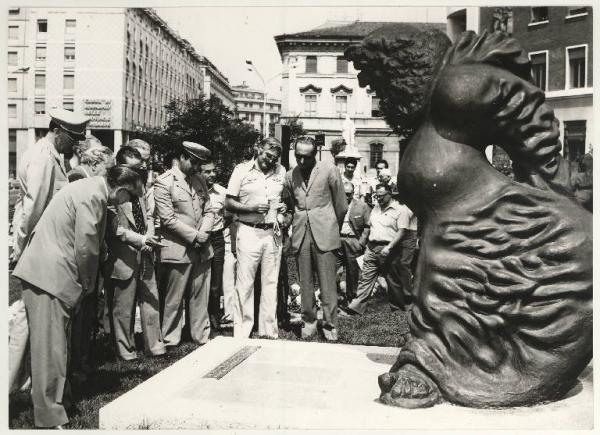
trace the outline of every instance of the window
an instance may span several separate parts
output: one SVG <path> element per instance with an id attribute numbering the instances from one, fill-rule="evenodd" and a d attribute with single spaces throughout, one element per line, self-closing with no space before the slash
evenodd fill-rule
<path id="1" fill-rule="evenodd" d="M 11 66 L 17 66 L 18 64 L 18 53 L 16 52 L 8 52 L 8 65 Z"/>
<path id="2" fill-rule="evenodd" d="M 37 22 L 37 30 L 38 34 L 43 33 L 43 34 L 47 33 L 48 26 L 47 24 L 47 20 L 45 19 L 38 19 Z"/>
<path id="3" fill-rule="evenodd" d="M 71 61 L 75 60 L 75 47 L 71 46 L 65 46 L 64 49 L 64 57 L 65 61 Z"/>
<path id="4" fill-rule="evenodd" d="M 11 118 L 16 118 L 17 116 L 17 109 L 16 104 L 8 104 L 8 117 Z"/>
<path id="5" fill-rule="evenodd" d="M 587 13 L 587 7 L 569 7 L 567 17 L 575 16 L 580 15 L 586 15 Z"/>
<path id="6" fill-rule="evenodd" d="M 379 143 L 372 143 L 374 144 L 370 144 L 370 168 L 376 168 L 376 164 L 379 160 L 383 159 L 383 144 Z"/>
<path id="7" fill-rule="evenodd" d="M 586 63 L 587 51 L 587 46 L 579 46 L 577 47 L 567 48 L 567 84 L 569 89 L 580 88 L 586 87 L 586 71 L 587 67 Z"/>
<path id="8" fill-rule="evenodd" d="M 63 88 L 65 90 L 74 90 L 74 75 L 72 74 L 66 74 L 64 75 Z"/>
<path id="9" fill-rule="evenodd" d="M 34 104 L 35 115 L 36 114 L 44 114 L 46 113 L 45 108 L 45 102 L 43 101 L 36 101 Z"/>
<path id="10" fill-rule="evenodd" d="M 69 34 L 70 35 L 75 34 L 76 28 L 76 20 L 74 19 L 66 19 L 65 22 L 65 34 Z"/>
<path id="11" fill-rule="evenodd" d="M 540 23 L 549 21 L 548 20 L 548 7 L 532 7 L 531 10 L 531 17 L 530 22 L 531 24 L 536 23 Z"/>
<path id="12" fill-rule="evenodd" d="M 306 59 L 306 68 L 305 72 L 308 73 L 317 73 L 317 57 L 315 56 L 307 56 Z"/>
<path id="13" fill-rule="evenodd" d="M 530 57 L 533 81 L 534 84 L 539 88 L 544 91 L 546 91 L 547 77 L 547 52 L 542 52 L 540 53 L 530 53 L 529 57 Z"/>
<path id="14" fill-rule="evenodd" d="M 36 60 L 39 61 L 45 61 L 46 59 L 47 48 L 44 46 L 40 46 L 36 47 Z"/>
<path id="15" fill-rule="evenodd" d="M 317 95 L 305 95 L 305 114 L 311 116 L 316 114 Z"/>
<path id="16" fill-rule="evenodd" d="M 8 92 L 16 92 L 17 90 L 17 79 L 15 78 L 8 78 L 8 86 L 7 88 Z"/>
<path id="17" fill-rule="evenodd" d="M 377 96 L 372 96 L 371 101 L 371 116 L 374 117 L 381 117 L 382 115 L 380 108 L 380 100 Z"/>
<path id="18" fill-rule="evenodd" d="M 19 27 L 17 26 L 9 26 L 8 31 L 8 38 L 12 40 L 18 39 L 18 33 Z"/>
<path id="19" fill-rule="evenodd" d="M 45 90 L 46 84 L 46 78 L 45 74 L 35 74 L 35 89 L 38 90 Z"/>
<path id="20" fill-rule="evenodd" d="M 337 57 L 337 70 L 336 68 L 337 73 L 348 73 L 348 62 L 345 58 L 341 57 Z"/>
<path id="21" fill-rule="evenodd" d="M 74 102 L 72 101 L 63 101 L 63 109 L 71 111 L 74 111 Z"/>
<path id="22" fill-rule="evenodd" d="M 586 120 L 577 120 L 573 121 L 564 121 L 565 154 L 567 159 L 571 161 L 577 161 L 577 159 L 585 153 L 586 129 Z"/>
<path id="23" fill-rule="evenodd" d="M 17 130 L 15 129 L 9 129 L 9 143 L 8 141 L 9 147 L 9 151 L 12 152 L 16 151 L 17 141 Z"/>
<path id="24" fill-rule="evenodd" d="M 342 96 L 335 96 L 335 108 L 336 114 L 341 115 L 345 115 L 347 112 L 347 103 L 348 97 L 344 95 Z"/>

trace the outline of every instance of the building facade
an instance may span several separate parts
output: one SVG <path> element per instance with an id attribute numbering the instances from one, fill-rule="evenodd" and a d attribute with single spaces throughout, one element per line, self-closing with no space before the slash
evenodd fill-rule
<path id="1" fill-rule="evenodd" d="M 563 144 L 563 155 L 572 162 L 592 149 L 593 115 L 593 7 L 558 6 L 556 7 L 506 7 L 456 8 L 449 10 L 448 21 L 449 35 L 455 39 L 460 32 L 466 30 L 473 30 L 477 32 L 499 30 L 505 31 L 517 39 L 527 52 L 532 64 L 532 78 L 534 83 L 546 93 L 546 100 L 560 122 L 561 140 Z"/>
<path id="2" fill-rule="evenodd" d="M 281 100 L 268 98 L 267 94 L 266 109 L 264 111 L 264 99 L 265 95 L 263 91 L 252 89 L 245 83 L 233 87 L 238 118 L 251 125 L 263 135 L 263 137 L 270 136 L 274 136 L 274 125 L 279 123 L 281 112 Z M 266 135 L 264 129 L 264 114 L 266 116 L 267 126 L 267 130 Z"/>
<path id="3" fill-rule="evenodd" d="M 223 75 L 219 70 L 208 58 L 201 56 L 202 60 L 201 65 L 202 65 L 201 70 L 204 78 L 203 91 L 204 95 L 209 96 L 216 95 L 229 109 L 234 110 L 236 106 L 235 98 L 233 90 L 229 82 L 228 78 Z"/>
<path id="4" fill-rule="evenodd" d="M 351 45 L 359 43 L 371 32 L 388 23 L 384 22 L 357 22 L 329 22 L 315 29 L 301 33 L 280 35 L 275 38 L 283 63 L 282 80 L 282 122 L 296 117 L 310 136 L 324 135 L 323 151 L 330 151 L 332 142 L 342 138 L 342 125 L 347 114 L 353 120 L 356 130 L 355 143 L 361 155 L 360 168 L 362 172 L 373 172 L 376 161 L 382 158 L 388 160 L 391 171 L 396 172 L 399 164 L 399 137 L 394 134 L 382 117 L 379 108 L 379 98 L 369 88 L 361 88 L 358 83 L 357 73 L 352 64 L 343 59 L 344 51 Z M 445 31 L 445 24 L 420 23 L 421 26 L 435 28 Z M 322 159 L 334 159 L 330 152 L 320 152 Z"/>
<path id="5" fill-rule="evenodd" d="M 128 140 L 130 133 L 137 130 L 163 126 L 167 120 L 166 106 L 170 101 L 197 98 L 204 93 L 207 59 L 197 54 L 192 46 L 172 29 L 150 8 L 10 8 L 9 13 L 8 34 L 8 88 L 9 168 L 14 169 L 21 152 L 46 133 L 49 123 L 48 108 L 60 107 L 82 113 L 90 118 L 89 132 L 100 139 L 103 144 L 115 149 Z"/>

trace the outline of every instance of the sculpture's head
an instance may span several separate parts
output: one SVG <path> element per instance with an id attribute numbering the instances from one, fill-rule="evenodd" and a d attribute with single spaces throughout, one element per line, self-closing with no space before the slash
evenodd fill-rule
<path id="1" fill-rule="evenodd" d="M 381 99 L 381 109 L 388 124 L 399 134 L 411 134 L 428 117 L 442 137 L 482 149 L 491 144 L 502 146 L 512 158 L 546 175 L 556 170 L 556 157 L 559 152 L 558 127 L 552 110 L 544 104 L 544 93 L 531 83 L 531 66 L 527 54 L 516 40 L 501 32 L 476 34 L 466 31 L 453 46 L 442 31 L 423 31 L 407 24 L 392 24 L 374 31 L 359 45 L 351 47 L 344 53 L 359 71 L 358 78 L 361 86 L 370 86 Z"/>
<path id="2" fill-rule="evenodd" d="M 402 23 L 396 23 L 381 27 L 367 36 L 361 44 L 349 47 L 345 53 L 345 57 L 354 63 L 354 67 L 360 71 L 358 75 L 359 84 L 364 87 L 368 85 L 380 99 L 380 107 L 387 122 L 400 135 L 419 126 L 425 116 L 430 101 L 433 82 L 438 73 L 444 58 L 444 54 L 452 44 L 449 39 L 442 31 L 432 30 L 424 31 L 413 25 Z"/>
<path id="3" fill-rule="evenodd" d="M 513 160 L 548 175 L 557 169 L 557 159 L 560 149 L 558 123 L 552 110 L 546 105 L 544 92 L 532 84 L 530 62 L 527 54 L 516 40 L 500 32 L 490 33 L 484 32 L 479 36 L 472 32 L 465 32 L 446 54 L 444 64 L 433 88 L 430 116 L 439 134 L 449 139 L 482 148 L 493 143 L 503 147 Z"/>

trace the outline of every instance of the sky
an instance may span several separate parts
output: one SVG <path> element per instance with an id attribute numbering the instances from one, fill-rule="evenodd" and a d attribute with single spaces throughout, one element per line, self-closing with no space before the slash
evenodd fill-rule
<path id="1" fill-rule="evenodd" d="M 267 83 L 269 97 L 280 98 L 280 86 L 281 60 L 274 39 L 275 35 L 294 33 L 309 30 L 321 25 L 327 21 L 394 21 L 417 22 L 446 22 L 447 7 L 316 7 L 269 7 L 263 6 L 245 7 L 234 6 L 230 7 L 189 7 L 155 8 L 157 12 L 173 28 L 193 45 L 198 53 L 209 58 L 229 80 L 231 85 L 237 85 L 245 81 L 248 85 L 262 90 L 262 83 L 255 72 L 249 71 L 244 60 L 250 59 Z"/>

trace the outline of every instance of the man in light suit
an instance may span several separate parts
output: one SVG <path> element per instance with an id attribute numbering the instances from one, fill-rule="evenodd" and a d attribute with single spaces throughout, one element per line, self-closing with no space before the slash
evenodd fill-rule
<path id="1" fill-rule="evenodd" d="M 67 175 L 69 183 L 80 179 L 92 176 L 105 176 L 106 170 L 115 165 L 113 152 L 110 148 L 103 146 L 97 138 L 93 137 L 86 137 L 85 141 L 80 141 L 80 145 L 86 149 L 78 155 L 79 164 L 70 171 Z"/>
<path id="2" fill-rule="evenodd" d="M 166 350 L 163 342 L 160 324 L 158 290 L 156 283 L 152 252 L 153 247 L 160 247 L 158 239 L 154 234 L 154 226 L 153 217 L 147 213 L 147 207 L 143 195 L 129 202 L 109 208 L 106 239 L 108 247 L 108 257 L 104 267 L 106 282 L 106 299 L 109 313 L 111 337 L 116 356 L 123 360 L 137 359 L 134 335 L 134 326 L 136 307 L 136 302 L 139 304 L 143 339 L 146 352 L 151 355 L 156 356 L 164 354 Z M 141 153 L 135 148 L 127 145 L 120 148 L 116 157 L 116 163 L 138 171 L 143 165 Z"/>
<path id="3" fill-rule="evenodd" d="M 39 427 L 58 427 L 68 422 L 63 399 L 64 393 L 69 391 L 66 376 L 69 348 L 70 323 L 74 312 L 78 311 L 83 295 L 94 290 L 99 264 L 99 255 L 105 230 L 107 205 L 123 203 L 141 194 L 141 183 L 139 175 L 129 168 L 115 167 L 109 170 L 106 177 L 91 177 L 68 185 L 59 192 L 44 212 L 25 247 L 13 274 L 22 280 L 22 296 L 26 309 L 30 333 L 32 391 L 35 425 Z"/>
<path id="4" fill-rule="evenodd" d="M 88 119 L 69 111 L 62 109 L 54 109 L 49 111 L 51 119 L 48 133 L 34 144 L 28 148 L 21 158 L 18 167 L 17 176 L 20 186 L 20 194 L 16 204 L 12 223 L 13 233 L 13 250 L 11 263 L 16 263 L 30 235 L 45 209 L 55 194 L 68 183 L 64 159 L 64 153 L 71 153 L 78 140 L 85 138 L 85 131 Z"/>
<path id="5" fill-rule="evenodd" d="M 156 211 L 160 219 L 164 247 L 160 248 L 161 274 L 160 286 L 165 299 L 162 323 L 162 329 L 165 345 L 169 347 L 177 346 L 180 342 L 182 333 L 184 299 L 187 303 L 186 314 L 192 340 L 198 344 L 204 344 L 208 341 L 210 333 L 210 325 L 208 313 L 208 300 L 210 291 L 212 248 L 209 242 L 209 237 L 214 221 L 214 216 L 205 182 L 201 177 L 195 176 L 199 171 L 201 163 L 210 157 L 210 151 L 202 145 L 184 141 L 173 162 L 173 167 L 158 177 L 154 186 L 154 192 Z"/>
<path id="6" fill-rule="evenodd" d="M 348 207 L 339 170 L 330 164 L 316 161 L 317 148 L 313 139 L 309 137 L 299 137 L 295 144 L 295 155 L 298 166 L 286 173 L 284 187 L 286 191 L 283 198 L 289 198 L 288 209 L 293 209 L 292 238 L 292 251 L 296 256 L 301 287 L 301 298 L 303 327 L 302 336 L 307 337 L 315 334 L 317 330 L 316 306 L 313 283 L 313 263 L 316 267 L 321 291 L 323 314 L 323 334 L 327 340 L 337 341 L 337 299 L 336 276 L 336 252 L 340 247 L 340 230 Z"/>
<path id="7" fill-rule="evenodd" d="M 95 362 L 92 351 L 97 303 L 98 299 L 98 289 L 102 288 L 103 283 L 102 276 L 99 275 L 96 287 L 93 292 L 89 292 L 83 297 L 79 311 L 75 314 L 72 320 L 71 343 L 71 351 L 72 357 L 70 363 L 70 379 L 75 387 L 80 387 L 80 384 L 86 381 L 88 376 L 94 369 Z M 78 154 L 80 163 L 77 167 L 71 170 L 67 175 L 70 183 L 84 178 L 106 175 L 108 168 L 114 166 L 114 159 L 112 150 L 102 145 L 99 140 L 94 137 L 88 137 L 83 141 L 79 141 L 84 151 Z M 102 249 L 102 257 L 106 256 L 106 249 Z M 100 261 L 105 260 L 101 257 Z"/>

